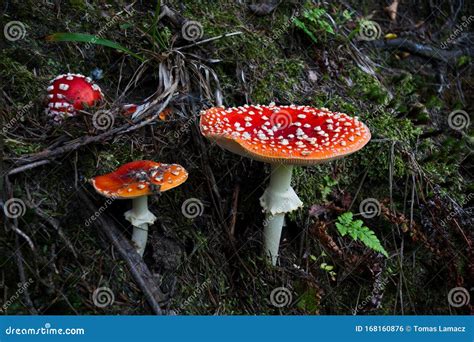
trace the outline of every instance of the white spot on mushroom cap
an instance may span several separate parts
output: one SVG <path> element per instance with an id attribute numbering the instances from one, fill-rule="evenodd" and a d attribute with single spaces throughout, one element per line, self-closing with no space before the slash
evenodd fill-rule
<path id="1" fill-rule="evenodd" d="M 354 137 L 360 130 L 362 126 L 352 118 L 343 113 L 331 112 L 305 106 L 273 106 L 248 105 L 224 110 L 214 109 L 205 113 L 206 119 L 201 125 L 202 130 L 207 135 L 225 135 L 232 139 L 241 139 L 245 141 L 249 149 L 256 151 L 266 149 L 265 144 L 269 145 L 273 151 L 288 155 L 297 154 L 308 155 L 314 152 L 324 152 L 326 157 L 348 150 L 347 144 L 357 143 Z M 294 110 L 285 112 L 291 115 L 293 122 L 288 123 L 282 122 L 275 122 L 273 126 L 268 117 L 272 112 L 281 112 L 288 108 Z M 252 125 L 246 125 L 244 120 L 245 114 L 249 115 L 250 110 L 254 113 Z M 350 126 L 342 126 L 346 120 L 350 122 Z M 345 141 L 346 146 L 340 142 Z M 241 136 L 239 132 L 244 132 Z M 276 148 L 280 144 L 280 149 Z"/>

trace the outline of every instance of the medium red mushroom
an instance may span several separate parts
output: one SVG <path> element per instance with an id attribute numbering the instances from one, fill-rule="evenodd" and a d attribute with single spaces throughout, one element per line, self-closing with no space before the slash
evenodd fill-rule
<path id="1" fill-rule="evenodd" d="M 73 74 L 69 73 L 58 76 L 50 82 L 50 84 L 47 89 L 48 93 L 48 106 L 46 109 L 46 114 L 52 117 L 53 121 L 57 123 L 62 122 L 65 118 L 77 115 L 77 111 L 84 109 L 84 105 L 88 106 L 92 106 L 99 102 L 103 99 L 103 94 L 99 86 L 93 82 L 91 78 L 78 74 Z"/>
<path id="2" fill-rule="evenodd" d="M 200 126 L 202 134 L 222 147 L 232 152 L 260 161 L 272 164 L 272 172 L 269 185 L 260 199 L 261 204 L 266 215 L 264 231 L 264 248 L 274 266 L 277 262 L 279 246 L 285 214 L 297 209 L 303 204 L 291 186 L 292 169 L 294 165 L 311 165 L 323 163 L 344 157 L 361 149 L 371 138 L 370 130 L 359 120 L 342 113 L 330 111 L 324 108 L 319 109 L 306 106 L 289 105 L 280 107 L 272 104 L 268 106 L 252 105 L 231 108 L 215 107 L 201 113 Z"/>
<path id="3" fill-rule="evenodd" d="M 125 213 L 125 218 L 132 223 L 134 228 L 132 236 L 132 240 L 137 247 L 137 252 L 142 256 L 144 252 L 147 240 L 148 232 L 148 225 L 155 223 L 156 217 L 148 210 L 148 203 L 147 199 L 149 195 L 160 193 L 169 190 L 178 186 L 185 182 L 188 176 L 187 172 L 182 166 L 175 164 L 167 164 L 146 160 L 141 160 L 128 163 L 123 165 L 113 172 L 92 178 L 91 183 L 97 192 L 106 197 L 117 199 L 132 199 L 133 203 L 133 208 Z"/>

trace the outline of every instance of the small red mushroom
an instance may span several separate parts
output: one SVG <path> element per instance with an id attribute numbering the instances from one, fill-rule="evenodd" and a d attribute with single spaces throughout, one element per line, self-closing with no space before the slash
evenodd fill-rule
<path id="1" fill-rule="evenodd" d="M 124 115 L 129 116 L 133 115 L 137 110 L 139 106 L 140 105 L 134 104 L 126 104 L 122 106 L 122 111 Z"/>
<path id="2" fill-rule="evenodd" d="M 369 129 L 356 118 L 337 112 L 332 112 L 325 108 L 318 109 L 307 106 L 290 105 L 286 106 L 277 106 L 273 104 L 268 106 L 252 105 L 231 108 L 215 107 L 201 113 L 200 126 L 202 134 L 222 147 L 232 152 L 260 161 L 272 164 L 272 172 L 269 186 L 259 200 L 267 216 L 264 229 L 264 247 L 274 266 L 277 260 L 280 239 L 285 214 L 297 209 L 303 204 L 291 186 L 292 169 L 294 165 L 311 165 L 323 163 L 344 157 L 357 151 L 367 144 L 371 137 Z"/>
<path id="3" fill-rule="evenodd" d="M 180 185 L 186 181 L 188 177 L 188 172 L 181 166 L 177 164 L 167 164 L 146 160 L 139 160 L 122 165 L 116 170 L 110 173 L 92 178 L 91 183 L 97 192 L 106 197 L 117 199 L 132 199 L 133 208 L 125 213 L 125 217 L 133 226 L 132 240 L 137 247 L 137 252 L 142 256 L 144 252 L 147 240 L 148 232 L 148 225 L 153 224 L 157 218 L 148 210 L 148 196 L 158 193 L 167 191 Z"/>
<path id="4" fill-rule="evenodd" d="M 134 104 L 126 104 L 122 106 L 122 114 L 133 119 L 135 118 L 142 113 L 149 107 L 151 102 L 147 102 L 145 103 L 140 105 Z M 172 109 L 168 107 L 169 108 L 165 108 L 162 112 L 160 112 L 158 116 L 161 121 L 166 121 L 172 113 Z"/>
<path id="5" fill-rule="evenodd" d="M 58 76 L 50 82 L 50 84 L 47 89 L 48 93 L 48 106 L 46 109 L 46 114 L 52 117 L 53 121 L 57 123 L 62 122 L 65 118 L 77 115 L 77 111 L 84 109 L 84 105 L 88 106 L 92 106 L 103 99 L 103 94 L 99 86 L 94 83 L 91 78 L 78 74 L 73 74 L 69 73 Z"/>

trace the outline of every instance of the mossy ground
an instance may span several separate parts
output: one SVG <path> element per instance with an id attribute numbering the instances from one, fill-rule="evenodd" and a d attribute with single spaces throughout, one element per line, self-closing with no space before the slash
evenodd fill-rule
<path id="1" fill-rule="evenodd" d="M 100 144 L 91 145 L 65 155 L 48 165 L 12 178 L 16 195 L 38 205 L 59 222 L 79 255 L 76 259 L 51 229 L 30 210 L 22 219 L 22 228 L 34 241 L 36 249 L 22 248 L 28 272 L 36 281 L 30 291 L 34 304 L 45 314 L 144 314 L 149 312 L 124 263 L 103 241 L 95 229 L 83 226 L 89 215 L 75 195 L 76 186 L 83 185 L 94 196 L 87 180 L 132 160 L 147 159 L 179 163 L 190 172 L 189 180 L 179 188 L 151 199 L 151 207 L 160 220 L 152 234 L 145 260 L 172 299 L 167 307 L 185 314 L 348 314 L 365 298 L 371 295 L 374 278 L 372 269 L 377 262 L 383 265 L 383 279 L 387 279 L 381 308 L 369 312 L 383 314 L 404 313 L 449 313 L 444 294 L 455 285 L 454 274 L 465 274 L 469 262 L 461 255 L 450 265 L 458 271 L 441 267 L 448 256 L 436 255 L 423 243 L 400 231 L 399 225 L 381 216 L 365 222 L 379 237 L 391 256 L 389 260 L 381 261 L 361 245 L 339 237 L 332 223 L 337 216 L 334 212 L 325 217 L 329 233 L 339 244 L 348 258 L 354 256 L 365 262 L 356 266 L 334 256 L 308 230 L 314 224 L 307 211 L 314 204 L 327 205 L 332 204 L 356 213 L 363 198 L 390 199 L 397 211 L 413 218 L 424 235 L 433 236 L 422 205 L 434 199 L 433 186 L 440 187 L 443 193 L 463 203 L 471 191 L 464 171 L 467 143 L 455 134 L 425 139 L 421 136 L 440 116 L 460 104 L 449 95 L 439 98 L 431 84 L 432 78 L 406 71 L 399 75 L 384 76 L 384 70 L 376 70 L 377 77 L 361 72 L 346 51 L 337 48 L 348 40 L 341 34 L 321 34 L 319 42 L 315 44 L 293 25 L 292 16 L 299 2 L 283 2 L 273 14 L 261 17 L 249 12 L 245 6 L 225 1 L 170 1 L 170 6 L 180 11 L 184 17 L 201 22 L 206 38 L 241 30 L 244 34 L 218 40 L 190 51 L 220 62 L 210 64 L 219 77 L 225 104 L 231 106 L 246 103 L 301 103 L 356 115 L 371 128 L 373 141 L 357 154 L 333 163 L 295 170 L 294 187 L 305 204 L 304 208 L 290 215 L 282 244 L 282 266 L 277 268 L 267 267 L 261 255 L 261 224 L 264 218 L 257 202 L 268 180 L 268 167 L 231 154 L 208 144 L 205 154 L 195 145 L 199 136 L 194 113 L 184 113 L 188 118 L 176 117 Z M 27 26 L 27 37 L 16 42 L 6 42 L 0 54 L 0 75 L 3 91 L 11 98 L 2 111 L 7 123 L 15 116 L 13 112 L 31 104 L 27 114 L 10 130 L 5 143 L 5 152 L 9 160 L 42 150 L 58 139 L 79 137 L 90 132 L 90 119 L 74 118 L 62 128 L 48 126 L 43 113 L 44 85 L 57 74 L 68 72 L 89 74 L 95 66 L 104 70 L 104 78 L 99 82 L 111 103 L 138 66 L 138 61 L 98 45 L 87 49 L 77 43 L 47 43 L 41 38 L 53 32 L 96 32 L 126 5 L 120 2 L 98 5 L 75 0 L 61 3 L 59 21 L 47 3 L 13 1 L 1 21 L 20 20 Z M 136 4 L 136 14 L 107 29 L 105 36 L 135 51 L 152 48 L 136 28 L 150 28 L 154 6 Z M 143 99 L 155 90 L 158 79 L 158 68 L 150 62 L 148 72 L 130 94 L 129 101 Z M 91 303 L 91 294 L 98 286 L 109 286 L 115 294 L 115 304 L 101 310 Z M 269 301 L 270 291 L 279 286 L 290 288 L 294 301 L 284 309 L 276 309 Z M 6 261 L 4 269 L 17 269 L 12 256 L 15 234 L 9 232 L 0 238 L 0 254 Z M 181 204 L 188 198 L 198 198 L 204 205 L 204 214 L 192 220 L 181 215 Z M 115 201 L 106 209 L 127 235 L 132 231 L 121 216 L 130 205 L 125 201 Z M 156 249 L 165 238 L 174 244 L 177 263 L 163 264 Z M 232 195 L 238 185 L 240 192 L 234 241 L 230 241 L 226 232 L 231 218 Z M 5 272 L 6 296 L 10 296 L 18 279 L 16 272 Z M 209 162 L 222 203 L 218 203 L 203 165 Z M 451 249 L 462 248 L 463 243 L 454 231 L 446 230 Z M 385 61 L 403 70 L 410 61 L 397 60 L 388 52 Z M 32 127 L 38 134 L 36 139 L 21 139 L 23 127 Z M 9 313 L 27 313 L 25 306 L 19 300 L 9 307 Z M 340 5 L 332 5 L 326 10 L 342 23 Z M 171 26 L 163 36 L 168 46 L 178 31 Z M 334 266 L 334 275 L 319 266 L 323 263 Z M 400 290 L 410 298 L 402 304 L 398 301 Z M 427 111 L 415 110 L 421 102 Z M 364 3 L 362 8 L 367 14 L 370 6 Z M 410 197 L 414 186 L 416 204 Z"/>

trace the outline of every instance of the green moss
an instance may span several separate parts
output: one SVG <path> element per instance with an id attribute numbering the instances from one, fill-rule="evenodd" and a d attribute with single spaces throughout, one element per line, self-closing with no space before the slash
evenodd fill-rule
<path id="1" fill-rule="evenodd" d="M 74 9 L 77 10 L 84 10 L 88 7 L 86 7 L 86 2 L 83 0 L 69 0 L 69 6 Z"/>
<path id="2" fill-rule="evenodd" d="M 301 294 L 296 305 L 298 308 L 309 314 L 318 314 L 320 307 L 317 290 L 313 288 L 309 288 Z"/>
<path id="3" fill-rule="evenodd" d="M 284 103 L 293 103 L 297 102 L 298 96 L 296 92 L 299 82 L 299 78 L 303 69 L 303 64 L 297 60 L 278 60 L 273 63 L 264 63 L 258 66 L 260 72 L 262 72 L 261 78 L 257 82 L 254 90 L 252 94 L 252 98 L 255 103 L 268 103 L 276 99 Z"/>
<path id="4" fill-rule="evenodd" d="M 41 145 L 37 143 L 27 143 L 22 141 L 10 139 L 6 139 L 5 144 L 6 148 L 17 155 L 21 155 L 33 153 L 38 152 L 41 150 Z"/>
<path id="5" fill-rule="evenodd" d="M 324 107 L 328 108 L 333 111 L 338 111 L 343 112 L 352 116 L 361 114 L 359 109 L 355 102 L 349 102 L 340 95 L 334 94 L 334 95 L 322 92 L 319 92 L 314 95 L 312 99 L 312 103 L 315 107 L 319 108 Z"/>
<path id="6" fill-rule="evenodd" d="M 370 128 L 374 139 L 375 138 L 380 141 L 370 143 L 358 153 L 361 165 L 368 170 L 369 179 L 373 181 L 386 179 L 388 174 L 391 160 L 391 146 L 394 142 L 398 146 L 394 150 L 393 161 L 393 173 L 394 177 L 404 177 L 408 171 L 408 164 L 404 158 L 399 152 L 399 147 L 403 150 L 412 150 L 417 136 L 421 133 L 420 129 L 415 127 L 411 121 L 406 119 L 398 119 L 387 113 L 382 111 L 366 117 L 366 121 Z"/>
<path id="7" fill-rule="evenodd" d="M 309 206 L 315 203 L 321 203 L 327 200 L 327 197 L 330 193 L 335 185 L 337 184 L 338 180 L 334 179 L 330 176 L 332 173 L 330 164 L 325 164 L 312 167 L 297 167 L 294 169 L 293 182 L 293 186 L 304 204 Z"/>
<path id="8" fill-rule="evenodd" d="M 360 69 L 356 68 L 349 70 L 350 78 L 354 85 L 349 89 L 349 94 L 351 97 L 364 99 L 380 105 L 386 104 L 389 98 L 388 92 L 382 84 L 374 77 L 361 71 Z"/>
<path id="9" fill-rule="evenodd" d="M 298 87 L 304 67 L 303 60 L 299 57 L 287 56 L 279 45 L 291 27 L 290 16 L 293 9 L 289 4 L 282 4 L 272 16 L 256 17 L 252 15 L 252 21 L 259 29 L 247 28 L 249 12 L 237 6 L 225 3 L 202 1 L 187 1 L 185 14 L 187 18 L 199 20 L 203 26 L 205 36 L 211 37 L 235 31 L 243 31 L 241 35 L 221 39 L 215 44 L 214 57 L 223 61 L 225 64 L 217 66 L 216 70 L 221 80 L 229 79 L 233 87 L 226 88 L 228 96 L 241 98 L 241 94 L 235 92 L 241 89 L 250 94 L 250 99 L 256 103 L 266 103 L 275 101 L 291 103 L 300 100 Z M 243 68 L 245 82 L 241 81 L 240 87 L 235 87 L 235 68 Z M 225 86 L 226 82 L 221 82 Z"/>
<path id="10" fill-rule="evenodd" d="M 426 103 L 426 107 L 429 109 L 438 109 L 438 110 L 442 108 L 444 104 L 442 100 L 438 97 L 440 96 L 433 95 L 431 96 L 430 96 Z"/>
<path id="11" fill-rule="evenodd" d="M 396 95 L 400 97 L 404 97 L 412 95 L 416 90 L 420 88 L 420 84 L 418 84 L 416 77 L 408 73 L 402 75 L 401 76 L 395 77 L 391 80 L 391 84 L 394 84 L 395 86 Z"/>
<path id="12" fill-rule="evenodd" d="M 124 164 L 135 160 L 150 159 L 149 154 L 147 158 L 146 152 L 137 148 L 136 144 L 127 139 L 122 137 L 121 139 L 117 139 L 113 144 L 108 144 L 106 149 L 97 149 L 96 154 L 85 154 L 81 160 L 80 167 L 87 179 L 97 175 L 110 172 Z"/>
<path id="13" fill-rule="evenodd" d="M 38 78 L 23 64 L 12 58 L 7 55 L 7 50 L 0 54 L 0 78 L 2 81 L 2 87 L 4 87 L 4 91 L 8 92 L 10 97 L 18 101 L 23 101 L 25 105 L 30 100 L 38 95 L 42 88 L 42 84 Z M 17 107 L 21 107 L 21 103 L 17 103 Z"/>

